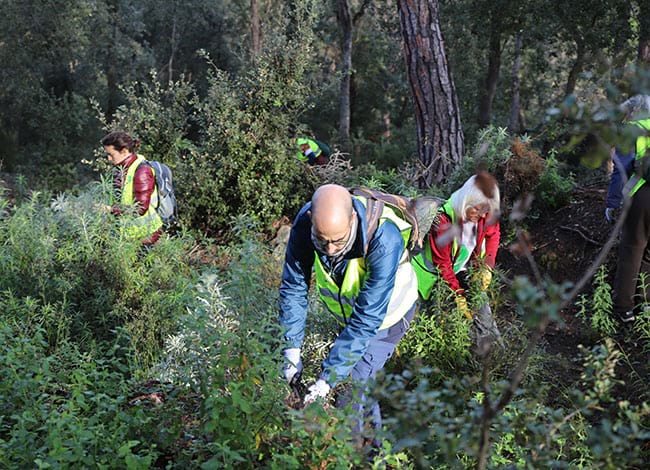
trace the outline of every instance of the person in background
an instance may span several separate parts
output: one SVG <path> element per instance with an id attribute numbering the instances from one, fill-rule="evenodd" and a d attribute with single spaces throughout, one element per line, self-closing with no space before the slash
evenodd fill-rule
<path id="1" fill-rule="evenodd" d="M 366 198 L 354 196 L 346 189 L 333 183 L 318 187 L 310 201 L 299 212 L 292 227 L 286 252 L 280 290 L 280 323 L 284 331 L 284 376 L 291 385 L 302 373 L 301 349 L 305 333 L 308 304 L 308 292 L 313 268 L 315 272 L 316 288 L 326 307 L 340 323 L 340 330 L 329 351 L 317 380 L 310 386 L 304 400 L 305 405 L 327 396 L 332 387 L 349 376 L 361 391 L 350 400 L 355 411 L 355 431 L 361 432 L 364 417 L 371 417 L 375 428 L 381 428 L 381 415 L 378 403 L 366 404 L 365 384 L 373 378 L 391 356 L 414 316 L 418 296 L 415 274 L 408 260 L 407 242 L 411 232 L 411 226 L 401 219 L 389 207 L 384 207 L 375 230 L 369 231 L 366 220 Z M 345 406 L 347 400 L 340 400 L 336 406 Z"/>
<path id="2" fill-rule="evenodd" d="M 502 344 L 500 334 L 492 315 L 485 291 L 489 288 L 500 240 L 500 226 L 499 221 L 500 193 L 496 180 L 491 174 L 481 171 L 467 180 L 439 209 L 428 236 L 425 240 L 423 251 L 414 257 L 412 261 L 418 280 L 419 293 L 425 301 L 430 298 L 434 285 L 442 279 L 453 293 L 458 311 L 473 322 L 478 351 L 483 351 L 485 346 L 495 340 Z M 471 308 L 467 296 L 472 286 L 480 289 L 478 310 Z"/>
<path id="3" fill-rule="evenodd" d="M 612 177 L 608 194 L 608 209 L 611 193 L 618 197 L 619 205 L 624 195 L 629 195 L 631 199 L 629 210 L 622 226 L 615 277 L 613 284 L 613 314 L 624 324 L 633 322 L 643 303 L 647 302 L 644 286 L 638 286 L 637 283 L 640 273 L 650 274 L 650 187 L 647 183 L 648 175 L 648 162 L 650 143 L 650 96 L 642 95 L 635 95 L 620 105 L 626 114 L 624 121 L 627 125 L 634 126 L 633 131 L 636 136 L 633 151 L 629 156 L 629 161 L 622 160 L 628 182 L 623 186 L 622 176 Z M 650 277 L 645 282 L 650 282 Z"/>
<path id="4" fill-rule="evenodd" d="M 316 165 L 326 165 L 328 157 L 319 145 L 317 141 L 307 138 L 296 138 L 296 144 L 299 149 L 295 156 L 300 160 L 313 166 Z"/>
<path id="5" fill-rule="evenodd" d="M 158 240 L 162 232 L 163 223 L 155 208 L 158 200 L 155 177 L 152 168 L 146 164 L 144 156 L 136 154 L 136 150 L 139 144 L 139 140 L 133 138 L 124 131 L 113 131 L 106 135 L 101 141 L 108 159 L 115 166 L 113 183 L 119 203 L 114 203 L 108 208 L 115 216 L 126 216 L 125 209 L 130 206 L 136 206 L 136 216 L 126 224 L 126 233 L 128 238 L 141 240 L 142 245 L 148 249 Z"/>

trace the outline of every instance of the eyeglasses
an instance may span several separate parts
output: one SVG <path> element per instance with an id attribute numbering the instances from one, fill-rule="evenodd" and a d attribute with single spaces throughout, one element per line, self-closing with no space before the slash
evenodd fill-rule
<path id="1" fill-rule="evenodd" d="M 314 232 L 312 227 L 311 234 L 311 240 L 314 245 L 317 249 L 326 250 L 329 245 L 333 245 L 337 248 L 343 248 L 349 242 L 351 231 L 344 237 L 337 240 L 331 240 L 323 239 L 317 236 Z"/>
<path id="2" fill-rule="evenodd" d="M 481 217 L 484 216 L 488 213 L 490 208 L 489 205 L 479 205 L 477 206 L 472 206 L 468 207 L 468 210 L 475 211 L 477 216 Z"/>

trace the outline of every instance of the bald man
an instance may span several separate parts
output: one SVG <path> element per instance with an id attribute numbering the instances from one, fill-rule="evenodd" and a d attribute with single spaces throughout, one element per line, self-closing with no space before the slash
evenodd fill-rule
<path id="1" fill-rule="evenodd" d="M 317 189 L 310 202 L 301 209 L 294 222 L 287 247 L 280 291 L 280 323 L 283 328 L 286 347 L 282 352 L 285 359 L 284 374 L 289 384 L 299 376 L 302 370 L 301 347 L 304 338 L 308 305 L 308 291 L 313 269 L 319 295 L 326 307 L 339 321 L 341 329 L 322 365 L 322 369 L 316 382 L 309 387 L 304 402 L 308 403 L 327 396 L 332 387 L 349 376 L 356 384 L 364 384 L 376 375 L 393 353 L 414 315 L 418 294 L 415 274 L 409 262 L 406 248 L 411 226 L 400 218 L 389 207 L 384 207 L 372 231 L 367 226 L 366 208 L 368 204 L 365 198 L 352 196 L 347 189 L 329 183 Z M 375 427 L 382 426 L 379 408 L 376 403 L 366 410 L 364 387 L 359 387 L 361 391 L 352 404 L 360 414 L 359 427 L 364 415 L 372 414 Z"/>

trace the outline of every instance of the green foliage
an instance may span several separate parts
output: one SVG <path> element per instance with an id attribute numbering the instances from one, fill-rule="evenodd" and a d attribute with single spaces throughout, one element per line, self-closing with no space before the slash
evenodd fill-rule
<path id="1" fill-rule="evenodd" d="M 550 209 L 555 209 L 563 206 L 569 203 L 575 184 L 572 174 L 563 174 L 560 164 L 553 154 L 547 157 L 545 169 L 541 176 L 536 188 L 535 192 L 544 206 Z"/>
<path id="2" fill-rule="evenodd" d="M 140 408 L 126 406 L 125 399 L 129 392 L 124 373 L 126 365 L 109 353 L 100 360 L 80 351 L 73 343 L 60 344 L 55 353 L 49 348 L 46 329 L 37 324 L 29 333 L 20 328 L 20 323 L 2 318 L 0 322 L 0 356 L 4 365 L 0 370 L 0 405 L 3 410 L 3 418 L 0 422 L 0 466 L 7 468 L 60 468 L 101 466 L 105 468 L 149 468 L 158 455 L 154 436 L 142 440 L 142 431 L 151 431 L 154 418 Z"/>
<path id="3" fill-rule="evenodd" d="M 504 128 L 489 126 L 479 131 L 477 143 L 446 181 L 445 186 L 446 194 L 450 194 L 461 187 L 465 181 L 479 170 L 485 170 L 495 175 L 500 187 L 502 200 L 509 206 L 526 192 L 534 193 L 538 202 L 537 207 L 541 209 L 554 209 L 569 203 L 575 183 L 573 175 L 565 173 L 564 166 L 559 163 L 553 151 L 543 160 L 531 146 L 530 139 L 526 136 L 513 139 Z M 504 205 L 503 210 L 510 209 Z"/>
<path id="4" fill-rule="evenodd" d="M 461 187 L 468 178 L 475 174 L 477 170 L 482 169 L 495 175 L 499 175 L 503 174 L 506 163 L 511 158 L 512 154 L 510 147 L 512 142 L 510 137 L 506 129 L 493 126 L 488 126 L 479 132 L 476 142 L 471 150 L 463 159 L 460 164 L 449 177 L 445 185 L 446 192 L 450 194 Z"/>
<path id="5" fill-rule="evenodd" d="M 44 326 L 47 340 L 53 347 L 70 337 L 77 341 L 81 350 L 90 351 L 97 345 L 103 350 L 114 340 L 118 328 L 124 327 L 135 351 L 134 360 L 149 365 L 157 354 L 163 339 L 173 329 L 177 317 L 182 315 L 189 290 L 189 283 L 182 275 L 189 276 L 189 269 L 182 257 L 188 240 L 163 238 L 150 253 L 143 255 L 139 242 L 129 242 L 121 238 L 119 226 L 124 221 L 98 209 L 110 199 L 107 185 L 92 184 L 78 196 L 62 195 L 49 202 L 46 194 L 32 193 L 31 199 L 17 206 L 0 228 L 0 242 L 3 246 L 0 265 L 3 275 L 0 281 L 0 298 L 7 307 L 6 317 L 19 322 L 28 330 L 36 325 Z"/>
<path id="6" fill-rule="evenodd" d="M 582 319 L 589 323 L 592 329 L 602 336 L 610 336 L 617 331 L 615 321 L 612 317 L 612 309 L 613 305 L 611 293 L 611 287 L 607 281 L 607 269 L 605 265 L 601 265 L 597 272 L 594 281 L 594 291 L 589 301 L 586 296 L 582 296 L 578 304 L 580 307 L 578 314 Z"/>
<path id="7" fill-rule="evenodd" d="M 453 294 L 444 282 L 437 282 L 433 288 L 430 300 L 422 305 L 417 317 L 398 346 L 402 358 L 417 358 L 424 366 L 440 368 L 447 373 L 467 366 L 471 358 L 470 349 L 471 344 L 470 335 L 471 321 L 465 318 L 453 305 Z"/>
<path id="8" fill-rule="evenodd" d="M 294 148 L 287 130 L 310 90 L 304 73 L 309 64 L 310 40 L 304 34 L 300 41 L 287 39 L 283 36 L 269 38 L 269 47 L 241 77 L 235 77 L 215 67 L 209 75 L 207 97 L 197 98 L 193 87 L 185 78 L 163 87 L 154 74 L 150 84 L 142 82 L 125 88 L 127 103 L 119 108 L 113 121 L 106 128 L 121 128 L 139 137 L 144 142 L 143 152 L 147 158 L 160 160 L 168 164 L 174 172 L 180 220 L 186 225 L 210 234 L 224 233 L 231 219 L 241 214 L 254 215 L 264 227 L 284 214 L 296 212 L 312 193 L 317 180 L 309 168 L 293 159 Z M 195 136 L 191 142 L 187 136 L 191 129 Z"/>
<path id="9" fill-rule="evenodd" d="M 579 465 L 584 468 L 606 467 L 611 468 L 638 464 L 640 460 L 639 449 L 650 436 L 643 426 L 649 410 L 647 405 L 636 407 L 623 402 L 610 411 L 603 407 L 611 402 L 615 383 L 615 365 L 621 356 L 610 341 L 585 352 L 583 382 L 570 388 L 574 400 L 570 410 L 542 405 L 536 398 L 535 390 L 519 390 L 515 398 L 494 420 L 490 429 L 491 440 L 496 444 L 490 448 L 489 459 L 493 466 L 515 465 L 519 468 L 561 468 Z M 485 393 L 478 391 L 479 383 L 471 377 L 454 377 L 441 381 L 435 378 L 437 372 L 429 368 L 413 371 L 406 370 L 399 374 L 388 376 L 376 392 L 390 408 L 389 435 L 396 449 L 407 449 L 419 467 L 434 468 L 466 468 L 474 465 L 478 450 L 479 432 L 484 417 L 483 402 L 486 398 Z M 490 388 L 492 393 L 503 391 L 506 383 L 497 383 Z"/>

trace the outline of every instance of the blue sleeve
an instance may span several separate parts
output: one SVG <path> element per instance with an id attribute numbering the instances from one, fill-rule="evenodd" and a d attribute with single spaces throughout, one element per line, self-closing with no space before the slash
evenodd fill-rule
<path id="1" fill-rule="evenodd" d="M 314 249 L 310 238 L 311 222 L 307 213 L 310 203 L 303 207 L 294 222 L 287 247 L 280 288 L 279 290 L 280 304 L 279 322 L 284 331 L 284 339 L 287 347 L 301 347 L 304 336 L 308 303 L 308 290 L 311 278 L 311 273 L 314 260 Z"/>
<path id="2" fill-rule="evenodd" d="M 619 208 L 622 203 L 622 190 L 625 182 L 632 174 L 635 155 L 635 151 L 633 150 L 627 154 L 623 154 L 617 147 L 613 157 L 614 162 L 613 169 L 610 180 L 608 190 L 606 201 L 606 207 L 611 208 Z M 621 172 L 620 167 L 624 167 L 625 175 Z"/>
<path id="3" fill-rule="evenodd" d="M 404 243 L 399 229 L 390 221 L 386 221 L 377 230 L 369 246 L 366 262 L 368 272 L 355 303 L 351 317 L 348 323 L 337 337 L 327 358 L 323 363 L 323 370 L 320 377 L 332 386 L 349 375 L 351 370 L 361 358 L 368 348 L 369 340 L 376 335 L 378 329 L 386 316 L 388 304 L 393 291 L 397 271 L 400 259 L 404 249 Z"/>

